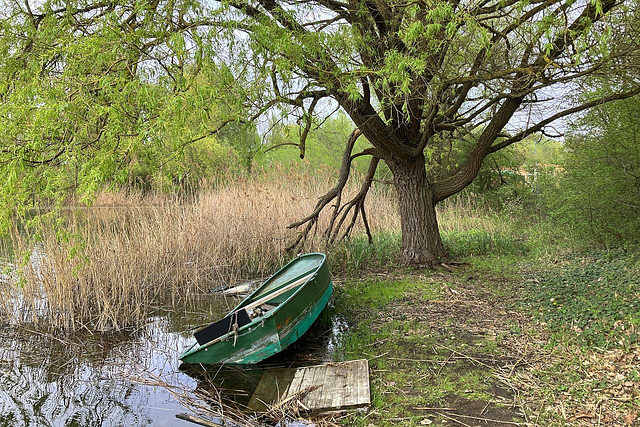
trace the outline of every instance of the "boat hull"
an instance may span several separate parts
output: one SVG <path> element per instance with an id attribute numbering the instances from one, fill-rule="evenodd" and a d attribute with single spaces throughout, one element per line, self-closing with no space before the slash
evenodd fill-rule
<path id="1" fill-rule="evenodd" d="M 307 331 L 325 307 L 333 291 L 333 287 L 324 254 L 307 254 L 291 262 L 280 270 L 253 294 L 243 301 L 233 312 L 254 300 L 269 294 L 267 290 L 277 282 L 277 277 L 282 277 L 288 273 L 287 268 L 303 257 L 322 257 L 321 262 L 315 270 L 304 274 L 313 273 L 309 280 L 294 290 L 274 309 L 239 329 L 237 334 L 231 333 L 219 340 L 201 345 L 196 343 L 184 352 L 180 357 L 183 362 L 208 364 L 223 363 L 255 364 L 281 351 L 294 342 Z M 288 282 L 293 282 L 297 276 L 289 274 L 292 278 Z"/>

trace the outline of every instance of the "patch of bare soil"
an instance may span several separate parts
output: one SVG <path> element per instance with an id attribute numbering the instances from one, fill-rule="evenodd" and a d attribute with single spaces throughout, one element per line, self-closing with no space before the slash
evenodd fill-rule
<path id="1" fill-rule="evenodd" d="M 504 379 L 525 363 L 530 346 L 526 342 L 529 338 L 519 333 L 529 321 L 518 312 L 505 309 L 500 301 L 489 298 L 490 294 L 483 292 L 483 280 L 496 280 L 496 278 L 477 279 L 473 277 L 462 278 L 446 273 L 440 273 L 431 279 L 444 288 L 444 299 L 422 301 L 411 296 L 393 307 L 394 314 L 420 320 L 422 327 L 452 339 L 451 345 L 434 346 L 437 352 L 447 354 L 449 362 L 454 362 L 455 371 L 462 375 L 466 372 L 479 371 L 489 374 L 485 380 L 489 386 L 490 399 L 465 399 L 454 393 L 446 399 L 446 406 L 452 409 L 447 411 L 433 410 L 434 420 L 455 425 L 474 426 L 494 426 L 525 425 L 529 423 L 528 412 L 522 407 L 519 391 Z"/>

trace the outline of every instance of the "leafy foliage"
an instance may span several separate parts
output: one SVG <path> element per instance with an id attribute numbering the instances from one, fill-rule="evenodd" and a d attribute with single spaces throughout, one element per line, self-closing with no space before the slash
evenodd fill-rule
<path id="1" fill-rule="evenodd" d="M 44 3 L 33 10 L 26 4 L 7 3 L 0 18 L 0 115 L 0 177 L 4 184 L 0 191 L 2 227 L 6 227 L 10 213 L 16 208 L 20 213 L 39 205 L 61 203 L 65 196 L 77 194 L 89 201 L 96 190 L 108 186 L 118 187 L 129 186 L 165 188 L 196 185 L 202 177 L 223 168 L 233 154 L 214 137 L 221 124 L 238 118 L 245 101 L 241 93 L 228 94 L 237 81 L 230 69 L 215 62 L 202 45 L 194 43 L 200 35 L 171 21 L 174 14 L 183 16 L 195 13 L 198 5 L 187 2 L 149 5 L 106 3 L 86 4 L 82 2 L 53 0 Z"/>
<path id="2" fill-rule="evenodd" d="M 591 347 L 607 348 L 632 345 L 640 341 L 640 279 L 640 257 L 638 253 L 618 250 L 610 252 L 594 252 L 586 256 L 571 257 L 561 265 L 540 276 L 535 282 L 529 285 L 533 287 L 526 294 L 526 298 L 533 308 L 536 316 L 547 323 L 551 331 L 561 337 Z"/>
<path id="3" fill-rule="evenodd" d="M 564 166 L 567 173 L 559 183 L 565 196 L 566 208 L 560 211 L 565 216 L 583 233 L 588 233 L 592 238 L 606 243 L 633 242 L 640 242 L 640 142 L 638 138 L 640 131 L 640 120 L 637 113 L 640 103 L 640 98 L 635 98 L 601 107 L 587 115 L 585 122 L 587 131 L 579 131 L 566 143 L 569 149 Z"/>
<path id="4" fill-rule="evenodd" d="M 555 182 L 564 154 L 565 149 L 563 144 L 551 139 L 535 137 L 529 137 L 518 144 L 507 147 L 489 156 L 484 162 L 475 180 L 464 192 L 480 195 L 486 203 L 491 207 L 498 210 L 520 206 L 531 208 L 539 203 L 540 195 L 540 181 L 549 179 Z"/>
<path id="5" fill-rule="evenodd" d="M 576 237 L 596 244 L 617 246 L 624 243 L 640 242 L 640 145 L 638 138 L 640 127 L 637 110 L 640 106 L 640 98 L 637 97 L 602 106 L 589 112 L 581 121 L 579 127 L 575 128 L 566 142 L 567 150 L 562 164 L 564 172 L 549 190 L 550 196 L 548 201 L 554 220 L 568 225 L 575 233 Z"/>
<path id="6" fill-rule="evenodd" d="M 267 167 L 279 164 L 289 167 L 300 167 L 312 170 L 328 170 L 334 174 L 338 172 L 341 165 L 345 142 L 353 130 L 354 124 L 342 111 L 327 118 L 309 131 L 304 157 L 301 161 L 299 144 L 300 134 L 303 130 L 299 124 L 287 124 L 281 123 L 272 128 L 266 145 L 262 151 L 264 151 L 256 156 L 257 164 Z M 367 172 L 368 162 L 363 158 L 357 158 L 351 164 L 353 170 L 363 174 Z M 379 179 L 391 179 L 390 175 L 387 167 L 379 167 L 375 176 Z M 355 145 L 354 151 L 362 151 L 371 145 L 365 138 L 360 138 Z"/>

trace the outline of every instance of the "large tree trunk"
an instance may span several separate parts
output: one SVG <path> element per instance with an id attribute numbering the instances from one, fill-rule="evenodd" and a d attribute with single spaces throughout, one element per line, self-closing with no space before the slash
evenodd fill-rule
<path id="1" fill-rule="evenodd" d="M 402 262 L 406 264 L 419 264 L 432 266 L 440 263 L 447 255 L 441 240 L 435 209 L 436 202 L 426 174 L 425 165 L 425 159 L 421 156 L 407 160 L 399 160 L 395 159 L 387 162 L 394 176 L 394 181 L 398 196 L 402 235 Z"/>

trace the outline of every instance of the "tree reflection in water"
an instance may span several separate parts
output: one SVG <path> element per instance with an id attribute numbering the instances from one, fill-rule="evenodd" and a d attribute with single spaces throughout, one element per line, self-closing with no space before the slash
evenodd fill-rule
<path id="1" fill-rule="evenodd" d="M 34 425 L 39 426 L 88 426 L 99 425 L 122 426 L 156 425 L 177 426 L 191 424 L 176 419 L 174 414 L 185 411 L 165 388 L 142 385 L 134 379 L 153 376 L 191 389 L 195 388 L 195 381 L 178 370 L 177 356 L 190 338 L 169 330 L 167 318 L 158 317 L 145 327 L 133 333 L 103 334 L 79 333 L 69 336 L 53 332 L 41 333 L 27 327 L 0 326 L 0 426 Z"/>

